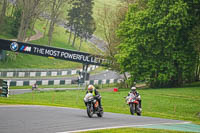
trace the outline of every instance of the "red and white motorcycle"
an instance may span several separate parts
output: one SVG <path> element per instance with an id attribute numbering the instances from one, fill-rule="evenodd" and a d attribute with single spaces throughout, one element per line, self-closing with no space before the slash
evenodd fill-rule
<path id="1" fill-rule="evenodd" d="M 135 112 L 138 116 L 141 116 L 141 112 L 142 113 L 140 108 L 139 107 L 139 103 L 138 99 L 135 95 L 131 93 L 129 96 L 125 97 L 126 99 L 126 101 L 130 108 L 130 112 L 133 116 Z"/>

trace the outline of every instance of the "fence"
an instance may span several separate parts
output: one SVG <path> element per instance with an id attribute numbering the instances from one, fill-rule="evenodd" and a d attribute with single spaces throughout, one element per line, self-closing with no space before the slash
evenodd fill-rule
<path id="1" fill-rule="evenodd" d="M 74 83 L 74 80 L 29 80 L 25 81 L 27 80 L 23 81 L 19 80 L 20 81 L 5 80 L 8 82 L 9 86 L 31 86 L 36 83 L 38 85 L 69 85 Z M 122 80 L 120 79 L 109 79 L 105 80 L 91 80 L 84 82 L 87 84 L 92 84 L 96 85 L 107 84 L 118 83 Z"/>
<path id="2" fill-rule="evenodd" d="M 21 78 L 26 77 L 38 77 L 55 76 L 60 76 L 73 75 L 77 74 L 81 71 L 82 71 L 81 69 L 73 70 L 54 69 L 0 69 L 0 77 L 9 78 L 17 77 Z M 89 72 L 97 68 L 99 66 L 95 66 L 93 65 L 89 67 L 88 68 L 88 72 Z"/>

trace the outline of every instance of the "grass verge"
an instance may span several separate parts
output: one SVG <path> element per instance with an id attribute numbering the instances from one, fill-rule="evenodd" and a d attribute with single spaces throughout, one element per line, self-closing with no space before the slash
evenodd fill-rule
<path id="1" fill-rule="evenodd" d="M 79 133 L 190 133 L 188 132 L 179 131 L 167 130 L 153 129 L 137 128 L 122 128 L 118 129 L 113 129 L 97 130 L 93 131 L 81 132 Z"/>
<path id="2" fill-rule="evenodd" d="M 147 116 L 165 118 L 192 121 L 200 125 L 200 87 L 188 87 L 186 88 L 182 88 L 160 89 L 144 89 L 138 90 L 142 98 L 143 116 Z M 29 93 L 18 95 L 12 95 L 8 98 L 0 98 L 0 103 L 9 104 L 27 104 L 38 105 L 59 106 L 77 108 L 86 109 L 83 102 L 83 98 L 85 94 L 85 90 L 67 90 L 65 91 L 59 91 L 37 92 Z M 102 89 L 98 91 L 100 91 L 102 96 L 102 102 L 105 112 L 110 112 L 119 113 L 130 114 L 128 104 L 127 106 L 123 97 L 127 95 L 129 90 L 124 89 L 117 92 L 109 91 Z"/>

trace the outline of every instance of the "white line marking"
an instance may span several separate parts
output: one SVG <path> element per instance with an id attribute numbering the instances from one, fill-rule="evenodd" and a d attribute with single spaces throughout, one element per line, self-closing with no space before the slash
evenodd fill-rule
<path id="1" fill-rule="evenodd" d="M 192 122 L 180 122 L 178 123 L 168 123 L 154 124 L 150 124 L 138 125 L 134 125 L 120 126 L 111 127 L 99 128 L 88 129 L 78 130 L 71 131 L 61 132 L 55 132 L 58 133 L 74 133 L 79 132 L 92 131 L 97 130 L 112 129 L 120 128 L 135 127 L 149 126 L 156 125 L 161 125 L 176 124 L 188 124 Z"/>

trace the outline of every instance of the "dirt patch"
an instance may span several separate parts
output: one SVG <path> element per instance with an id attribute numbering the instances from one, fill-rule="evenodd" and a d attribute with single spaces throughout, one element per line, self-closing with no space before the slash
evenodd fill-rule
<path id="1" fill-rule="evenodd" d="M 106 88 L 104 89 L 99 89 L 99 92 L 113 92 L 113 88 Z"/>
<path id="2" fill-rule="evenodd" d="M 136 87 L 139 88 L 146 88 L 148 86 L 145 84 L 137 84 Z"/>
<path id="3" fill-rule="evenodd" d="M 34 29 L 36 33 L 36 34 L 30 37 L 25 39 L 25 42 L 36 40 L 38 40 L 43 37 L 43 34 L 38 30 Z M 10 39 L 13 41 L 17 41 L 17 39 Z"/>
<path id="4" fill-rule="evenodd" d="M 43 37 L 43 35 L 40 31 L 35 29 L 36 34 L 32 36 L 31 37 L 26 39 L 25 42 L 29 41 L 38 40 Z"/>

